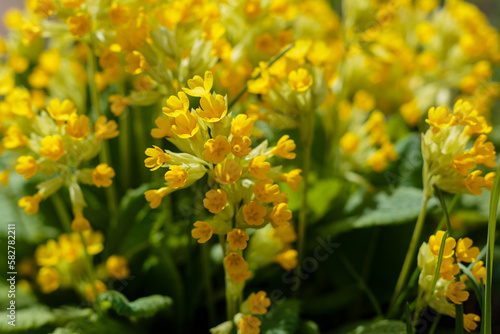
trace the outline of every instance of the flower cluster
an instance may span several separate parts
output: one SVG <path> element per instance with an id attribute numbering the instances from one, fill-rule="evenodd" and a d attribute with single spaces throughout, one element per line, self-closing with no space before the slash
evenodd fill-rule
<path id="1" fill-rule="evenodd" d="M 432 192 L 432 186 L 434 185 L 448 192 L 455 193 L 464 193 L 481 194 L 484 187 L 490 190 L 495 176 L 495 171 L 482 176 L 482 170 L 475 169 L 479 164 L 490 168 L 497 167 L 495 149 L 492 143 L 487 141 L 487 135 L 492 129 L 484 117 L 479 115 L 469 102 L 459 100 L 455 105 L 452 113 L 445 107 L 431 108 L 426 121 L 431 127 L 422 137 L 422 152 L 424 159 L 424 183 L 427 187 L 427 191 Z M 478 135 L 472 148 L 467 149 L 467 145 L 473 135 Z"/>
<path id="2" fill-rule="evenodd" d="M 454 304 L 461 304 L 467 300 L 470 293 L 466 291 L 469 279 L 464 272 L 462 274 L 458 263 L 474 263 L 470 271 L 474 277 L 477 284 L 484 284 L 485 280 L 485 268 L 482 261 L 476 261 L 480 253 L 478 247 L 473 247 L 473 241 L 469 238 L 460 238 L 458 241 L 451 237 L 447 237 L 444 241 L 444 246 L 441 264 L 439 271 L 439 279 L 435 280 L 436 269 L 441 248 L 445 232 L 440 230 L 435 235 L 431 235 L 428 243 L 424 242 L 420 248 L 418 256 L 418 266 L 421 270 L 419 278 L 419 299 L 421 303 L 426 303 L 431 307 L 443 314 L 455 317 L 455 311 Z M 464 328 L 469 332 L 475 330 L 480 319 L 478 315 L 470 313 L 464 315 Z"/>
<path id="3" fill-rule="evenodd" d="M 92 257 L 102 252 L 104 239 L 102 232 L 87 230 L 81 236 L 77 233 L 65 234 L 61 234 L 57 240 L 50 239 L 44 244 L 38 246 L 35 252 L 35 259 L 36 263 L 39 267 L 36 280 L 42 292 L 46 294 L 50 293 L 59 289 L 66 289 L 71 288 L 88 300 L 95 300 L 95 293 L 99 294 L 107 290 L 107 286 L 103 281 L 111 279 L 123 279 L 129 275 L 128 262 L 124 257 L 116 255 L 110 256 L 102 267 L 104 268 L 98 272 L 98 277 L 92 277 L 87 269 L 86 260 L 86 256 Z M 82 241 L 85 242 L 86 251 L 84 251 Z M 94 280 L 94 284 L 88 284 L 89 280 Z"/>

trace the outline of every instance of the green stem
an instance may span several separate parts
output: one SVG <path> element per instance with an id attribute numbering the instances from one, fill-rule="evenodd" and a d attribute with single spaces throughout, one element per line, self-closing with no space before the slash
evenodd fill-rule
<path id="1" fill-rule="evenodd" d="M 432 324 L 431 328 L 429 332 L 429 334 L 434 334 L 435 331 L 439 323 L 441 316 L 441 315 L 442 314 L 438 313 Z"/>
<path id="2" fill-rule="evenodd" d="M 460 198 L 461 196 L 461 194 L 455 194 L 449 205 L 448 213 L 450 213 L 454 210 L 455 206 Z M 441 228 L 447 223 L 446 219 L 448 218 L 445 216 L 443 216 L 435 231 L 436 232 L 439 230 L 443 229 Z M 450 225 L 449 223 L 448 225 Z"/>
<path id="3" fill-rule="evenodd" d="M 67 208 L 62 199 L 58 193 L 55 193 L 51 196 L 50 196 L 52 203 L 53 204 L 60 221 L 61 221 L 63 228 L 66 233 L 70 233 L 72 232 L 71 225 L 71 221 L 72 221 Z"/>
<path id="4" fill-rule="evenodd" d="M 364 291 L 368 297 L 373 307 L 376 312 L 378 317 L 383 317 L 383 313 L 379 304 L 376 298 L 372 292 L 365 283 L 362 278 L 356 271 L 349 262 L 349 261 L 342 252 L 341 254 L 340 252 L 339 256 L 342 262 L 351 275 L 357 282 L 360 288 L 360 289 Z"/>
<path id="5" fill-rule="evenodd" d="M 486 262 L 485 296 L 484 303 L 484 313 L 482 319 L 482 326 L 485 334 L 492 334 L 492 275 L 493 271 L 494 249 L 498 207 L 500 196 L 500 166 L 496 172 L 494 183 L 491 193 L 488 226 Z"/>
<path id="6" fill-rule="evenodd" d="M 146 136 L 144 129 L 144 123 L 142 120 L 141 110 L 137 108 L 132 108 L 133 118 L 133 124 L 134 136 L 136 141 L 137 149 L 137 159 L 143 160 L 144 155 L 144 151 L 145 151 L 147 147 Z M 147 170 L 143 164 L 141 169 L 140 167 L 140 172 L 142 181 L 146 181 L 149 175 Z"/>
<path id="7" fill-rule="evenodd" d="M 311 164 L 311 155 L 314 136 L 314 112 L 308 112 L 305 116 L 305 120 L 304 127 L 301 128 L 301 138 L 302 138 L 304 154 L 303 159 L 303 181 L 304 183 L 302 191 L 302 195 L 301 208 L 299 213 L 298 226 L 298 263 L 301 264 L 304 254 L 305 235 L 306 231 L 308 202 L 309 180 L 309 175 Z"/>
<path id="8" fill-rule="evenodd" d="M 284 55 L 292 48 L 296 45 L 293 43 L 290 45 L 277 55 L 277 56 L 270 60 L 267 67 L 269 68 L 270 67 L 278 60 Z M 238 100 L 245 94 L 248 89 L 248 85 L 246 83 L 245 86 L 229 104 L 228 106 L 228 110 L 232 110 L 231 109 Z M 261 77 L 261 72 L 259 72 L 256 76 L 251 78 L 251 80 L 255 80 Z"/>
<path id="9" fill-rule="evenodd" d="M 424 188 L 424 197 L 422 205 L 414 230 L 408 251 L 407 252 L 401 272 L 398 279 L 394 293 L 392 297 L 388 313 L 391 313 L 392 309 L 398 306 L 396 303 L 397 299 L 405 285 L 409 271 L 413 262 L 417 249 L 424 223 L 427 209 L 427 203 L 429 199 L 427 193 Z"/>
<path id="10" fill-rule="evenodd" d="M 201 252 L 202 270 L 203 278 L 205 283 L 206 297 L 206 306 L 208 311 L 208 315 L 211 326 L 215 324 L 215 312 L 216 308 L 213 296 L 211 278 L 210 262 L 209 253 L 209 247 L 206 243 L 201 245 Z"/>
<path id="11" fill-rule="evenodd" d="M 95 301 L 94 305 L 95 305 L 97 311 L 99 312 L 101 311 L 99 298 L 98 297 L 97 289 L 95 284 L 96 276 L 93 263 L 91 258 L 88 252 L 85 238 L 82 232 L 77 233 L 79 234 L 82 244 L 82 246 L 84 253 L 85 260 L 88 272 L 89 284 L 91 285 Z"/>

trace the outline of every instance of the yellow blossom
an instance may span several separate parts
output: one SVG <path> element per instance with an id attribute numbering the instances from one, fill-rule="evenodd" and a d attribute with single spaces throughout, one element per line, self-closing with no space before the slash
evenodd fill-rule
<path id="1" fill-rule="evenodd" d="M 36 194 L 32 196 L 28 196 L 22 197 L 18 202 L 19 207 L 24 207 L 24 211 L 28 214 L 32 215 L 37 214 L 39 209 L 39 205 L 43 198 L 41 194 L 36 193 L 38 194 Z"/>
<path id="2" fill-rule="evenodd" d="M 109 97 L 109 101 L 111 104 L 110 109 L 113 114 L 113 115 L 117 117 L 121 115 L 124 111 L 131 103 L 131 99 L 120 95 L 114 94 Z"/>
<path id="3" fill-rule="evenodd" d="M 438 230 L 435 235 L 431 235 L 429 239 L 429 246 L 435 257 L 438 257 L 439 255 L 441 245 L 445 232 L 441 230 Z M 451 237 L 447 237 L 445 241 L 444 249 L 443 254 L 443 258 L 449 258 L 454 255 L 454 250 L 456 243 L 455 239 Z"/>
<path id="4" fill-rule="evenodd" d="M 481 318 L 477 315 L 472 313 L 468 313 L 463 315 L 464 329 L 468 332 L 474 331 L 477 329 L 478 325 L 477 322 L 478 324 L 481 320 Z"/>
<path id="5" fill-rule="evenodd" d="M 125 257 L 117 255 L 111 255 L 106 261 L 106 272 L 109 277 L 120 280 L 129 276 L 130 272 L 127 259 Z"/>
<path id="6" fill-rule="evenodd" d="M 454 258 L 450 257 L 448 258 L 443 258 L 442 261 L 439 274 L 439 277 L 449 281 L 453 280 L 455 275 L 456 275 L 461 271 L 457 263 L 456 265 Z"/>
<path id="7" fill-rule="evenodd" d="M 196 135 L 199 130 L 199 125 L 197 116 L 187 111 L 186 113 L 178 115 L 175 119 L 175 124 L 172 125 L 172 132 L 180 138 L 186 139 L 187 138 L 191 138 Z"/>
<path id="8" fill-rule="evenodd" d="M 201 110 L 199 107 L 196 111 L 198 116 L 204 120 L 208 122 L 217 122 L 221 120 L 227 114 L 228 108 L 226 104 L 225 99 L 222 95 L 217 94 L 215 97 L 210 94 L 206 94 L 201 97 L 200 102 Z"/>
<path id="9" fill-rule="evenodd" d="M 99 280 L 95 280 L 94 282 L 94 286 L 93 287 L 90 283 L 85 286 L 85 295 L 87 299 L 91 301 L 95 301 L 94 288 L 95 287 L 96 292 L 98 296 L 99 295 L 106 291 L 107 291 L 107 286 L 103 282 Z"/>
<path id="10" fill-rule="evenodd" d="M 25 146 L 29 143 L 27 138 L 23 133 L 20 127 L 16 124 L 11 124 L 7 129 L 4 136 L 2 141 L 3 145 L 6 149 L 11 149 L 18 148 L 24 146 Z"/>
<path id="11" fill-rule="evenodd" d="M 251 139 L 247 136 L 242 137 L 234 136 L 231 140 L 231 152 L 237 157 L 243 157 L 249 154 L 252 150 L 251 145 L 252 144 Z"/>
<path id="12" fill-rule="evenodd" d="M 108 187 L 112 184 L 112 180 L 111 179 L 115 176 L 115 172 L 113 168 L 109 166 L 105 163 L 101 163 L 93 170 L 92 175 L 93 184 L 100 188 L 101 187 Z"/>
<path id="13" fill-rule="evenodd" d="M 52 49 L 52 50 L 45 51 L 39 55 L 39 66 L 45 71 L 50 74 L 54 74 L 58 71 L 61 61 L 61 55 L 60 51 L 56 49 Z"/>
<path id="14" fill-rule="evenodd" d="M 65 149 L 63 142 L 60 136 L 55 135 L 53 136 L 47 136 L 42 139 L 41 143 L 40 154 L 44 157 L 52 161 L 56 161 L 60 159 L 64 155 Z"/>
<path id="15" fill-rule="evenodd" d="M 11 54 L 9 58 L 7 63 L 9 67 L 10 68 L 16 73 L 23 73 L 28 68 L 29 64 L 29 60 L 26 58 L 18 54 Z"/>
<path id="16" fill-rule="evenodd" d="M 280 203 L 273 207 L 273 208 L 270 214 L 269 213 L 269 218 L 272 222 L 274 227 L 275 226 L 279 226 L 284 224 L 292 218 L 292 213 L 288 208 L 288 204 L 284 203 Z"/>
<path id="17" fill-rule="evenodd" d="M 198 221 L 194 223 L 195 228 L 191 231 L 191 233 L 193 238 L 198 239 L 198 243 L 204 243 L 208 241 L 212 236 L 213 234 L 213 230 L 212 226 L 208 223 L 203 221 Z"/>
<path id="18" fill-rule="evenodd" d="M 223 210 L 227 203 L 227 195 L 225 191 L 221 189 L 216 189 L 218 190 L 210 190 L 205 194 L 205 198 L 203 201 L 204 207 L 210 211 L 211 213 L 216 214 Z"/>
<path id="19" fill-rule="evenodd" d="M 361 90 L 357 91 L 353 98 L 353 105 L 357 108 L 364 111 L 368 112 L 374 109 L 376 104 L 376 102 L 374 96 L 364 90 Z"/>
<path id="20" fill-rule="evenodd" d="M 273 184 L 273 180 L 269 179 L 264 179 L 256 182 L 253 188 L 254 193 L 256 198 L 260 201 L 265 203 L 269 203 L 273 202 L 280 193 L 279 185 Z"/>
<path id="21" fill-rule="evenodd" d="M 9 178 L 10 172 L 9 170 L 5 170 L 0 172 L 0 184 L 4 186 L 7 186 L 9 182 Z"/>
<path id="22" fill-rule="evenodd" d="M 37 277 L 37 282 L 40 287 L 41 291 L 46 294 L 50 293 L 58 289 L 60 284 L 60 276 L 58 272 L 54 268 L 46 267 L 42 267 L 39 271 Z"/>
<path id="23" fill-rule="evenodd" d="M 89 118 L 85 115 L 78 115 L 74 112 L 69 118 L 65 127 L 65 130 L 68 135 L 76 139 L 83 139 L 89 134 L 91 130 L 89 122 Z"/>
<path id="24" fill-rule="evenodd" d="M 253 314 L 257 314 L 262 315 L 266 314 L 271 303 L 270 299 L 267 297 L 266 292 L 262 291 L 257 292 L 259 293 L 252 293 L 249 298 L 250 309 L 252 313 Z"/>
<path id="25" fill-rule="evenodd" d="M 113 3 L 110 8 L 109 12 L 109 16 L 113 24 L 117 25 L 117 26 L 125 24 L 130 20 L 131 15 L 130 11 L 130 7 L 116 3 Z"/>
<path id="26" fill-rule="evenodd" d="M 294 269 L 298 264 L 298 253 L 295 249 L 290 249 L 288 250 L 278 254 L 275 259 L 285 270 L 290 271 Z"/>
<path id="27" fill-rule="evenodd" d="M 482 164 L 488 167 L 493 168 L 497 167 L 497 164 L 495 160 L 496 156 L 494 145 L 490 142 L 486 142 L 487 138 L 485 134 L 481 134 L 476 140 L 473 147 L 471 148 L 470 153 L 474 158 L 475 164 Z M 461 174 L 464 175 L 466 174 Z"/>
<path id="28" fill-rule="evenodd" d="M 158 138 L 158 139 L 166 137 L 171 137 L 175 135 L 172 131 L 172 126 L 175 120 L 171 118 L 167 118 L 160 116 L 156 118 L 155 123 L 157 127 L 158 128 L 153 128 L 150 133 L 153 138 Z"/>
<path id="29" fill-rule="evenodd" d="M 295 150 L 296 146 L 293 140 L 289 139 L 289 135 L 285 135 L 281 137 L 276 146 L 271 152 L 273 155 L 282 157 L 286 159 L 294 159 L 297 155 L 291 151 Z"/>
<path id="30" fill-rule="evenodd" d="M 310 88 L 313 82 L 313 78 L 312 77 L 307 70 L 303 68 L 300 68 L 296 71 L 294 70 L 289 73 L 288 78 L 288 82 L 291 88 L 296 91 L 301 92 L 303 92 Z"/>
<path id="31" fill-rule="evenodd" d="M 255 177 L 259 179 L 265 179 L 267 178 L 266 174 L 271 170 L 271 165 L 269 162 L 265 162 L 266 156 L 260 155 L 250 160 L 250 162 L 248 168 L 249 172 Z"/>
<path id="32" fill-rule="evenodd" d="M 28 78 L 28 83 L 34 88 L 43 89 L 41 88 L 46 88 L 49 84 L 50 80 L 50 76 L 49 75 L 46 71 L 39 67 L 35 67 L 30 74 Z"/>
<path id="33" fill-rule="evenodd" d="M 295 169 L 287 173 L 282 174 L 282 178 L 290 187 L 293 191 L 298 192 L 298 185 L 302 183 L 302 176 L 299 174 L 303 172 L 302 171 L 301 169 Z"/>
<path id="34" fill-rule="evenodd" d="M 71 34 L 75 36 L 77 38 L 81 38 L 85 36 L 89 31 L 91 27 L 90 15 L 81 12 L 79 13 L 78 13 L 74 16 L 70 16 L 66 21 L 67 25 L 69 26 L 69 30 Z"/>
<path id="35" fill-rule="evenodd" d="M 128 64 L 124 66 L 126 72 L 136 75 L 141 73 L 148 69 L 149 69 L 149 65 L 143 55 L 138 51 L 134 50 L 126 56 L 125 60 Z"/>
<path id="36" fill-rule="evenodd" d="M 247 241 L 249 240 L 249 236 L 245 231 L 238 229 L 234 229 L 234 230 L 228 233 L 227 235 L 227 239 L 229 243 L 229 248 L 234 251 L 238 249 L 244 250 L 247 246 Z"/>
<path id="37" fill-rule="evenodd" d="M 471 247 L 473 243 L 471 239 L 469 238 L 463 238 L 465 239 L 460 238 L 457 243 L 456 248 L 456 257 L 458 262 L 465 262 L 470 263 L 475 261 L 479 255 L 480 252 L 478 247 Z"/>
<path id="38" fill-rule="evenodd" d="M 167 107 L 163 107 L 162 110 L 165 115 L 171 117 L 176 117 L 189 111 L 189 100 L 187 96 L 184 92 L 179 92 L 177 97 L 174 95 L 170 96 L 166 101 Z"/>
<path id="39" fill-rule="evenodd" d="M 347 153 L 351 153 L 355 152 L 358 148 L 359 144 L 361 140 L 360 137 L 359 137 L 351 132 L 348 132 L 342 136 L 340 140 L 340 147 Z"/>
<path id="40" fill-rule="evenodd" d="M 244 334 L 259 334 L 260 332 L 260 328 L 261 322 L 258 318 L 251 315 L 245 315 L 238 324 L 239 333 Z"/>
<path id="41" fill-rule="evenodd" d="M 450 282 L 445 293 L 445 296 L 450 299 L 453 303 L 457 304 L 461 304 L 467 300 L 470 294 L 466 291 L 464 291 L 466 288 L 466 284 L 460 281 L 453 281 L 451 282 Z"/>
<path id="42" fill-rule="evenodd" d="M 17 160 L 17 164 L 15 168 L 16 172 L 20 175 L 23 175 L 23 179 L 28 179 L 34 176 L 38 170 L 39 166 L 35 159 L 31 156 L 20 156 Z"/>
<path id="43" fill-rule="evenodd" d="M 214 139 L 209 139 L 204 145 L 204 150 L 202 154 L 205 160 L 212 163 L 217 164 L 223 161 L 228 153 L 230 152 L 231 148 L 226 136 L 219 135 Z"/>
<path id="44" fill-rule="evenodd" d="M 246 223 L 250 225 L 257 226 L 261 225 L 264 223 L 264 219 L 267 214 L 267 211 L 265 207 L 261 205 L 258 201 L 250 201 L 248 204 L 244 205 L 242 210 L 244 217 Z"/>
<path id="45" fill-rule="evenodd" d="M 456 172 L 461 175 L 465 176 L 469 174 L 470 170 L 474 168 L 476 164 L 475 163 L 473 156 L 469 153 L 465 152 L 462 152 L 455 156 L 451 164 L 451 165 Z"/>
<path id="46" fill-rule="evenodd" d="M 224 259 L 224 264 L 227 272 L 230 273 L 235 273 L 242 272 L 248 269 L 248 264 L 243 258 L 243 257 L 236 253 L 232 252 L 231 251 Z"/>
<path id="47" fill-rule="evenodd" d="M 109 139 L 118 136 L 119 132 L 117 129 L 118 127 L 117 123 L 113 120 L 109 121 L 106 120 L 108 119 L 104 116 L 99 116 L 95 125 L 95 130 L 97 138 L 102 140 L 103 139 Z"/>
<path id="48" fill-rule="evenodd" d="M 428 115 L 428 119 L 425 120 L 431 127 L 434 133 L 449 126 L 453 121 L 453 115 L 445 108 L 441 107 L 435 108 L 434 107 L 429 110 Z"/>
<path id="49" fill-rule="evenodd" d="M 211 71 L 206 71 L 203 78 L 197 75 L 192 79 L 188 80 L 187 85 L 188 83 L 189 88 L 183 88 L 184 92 L 185 92 L 191 96 L 200 97 L 210 93 L 211 89 L 213 85 L 213 75 Z"/>
<path id="50" fill-rule="evenodd" d="M 231 132 L 233 136 L 240 137 L 250 137 L 252 133 L 252 131 L 254 124 L 254 120 L 248 117 L 244 114 L 238 114 L 233 120 L 231 124 Z"/>
<path id="51" fill-rule="evenodd" d="M 76 113 L 76 109 L 72 101 L 66 99 L 61 102 L 59 99 L 55 98 L 49 102 L 49 104 L 46 109 L 49 114 L 55 121 L 59 122 L 63 122 L 68 120 L 72 114 Z"/>
<path id="52" fill-rule="evenodd" d="M 154 209 L 158 207 L 161 203 L 162 199 L 171 191 L 171 188 L 165 187 L 158 189 L 149 190 L 145 192 L 145 197 L 146 199 L 149 203 L 151 208 Z"/>
<path id="53" fill-rule="evenodd" d="M 465 179 L 461 181 L 462 185 L 464 185 L 470 193 L 477 195 L 483 194 L 482 193 L 482 189 L 480 188 L 485 186 L 485 182 L 484 178 L 480 176 L 483 172 L 479 170 L 474 170 L 476 171 L 471 172 Z"/>
<path id="54" fill-rule="evenodd" d="M 221 163 L 217 164 L 214 170 L 216 181 L 222 184 L 233 184 L 238 180 L 242 173 L 242 169 L 241 165 L 232 159 L 226 158 Z"/>
<path id="55" fill-rule="evenodd" d="M 179 166 L 174 165 L 169 167 L 171 168 L 165 174 L 165 180 L 171 183 L 169 183 L 169 187 L 174 189 L 183 187 L 187 181 L 188 173 L 185 169 Z"/>
<path id="56" fill-rule="evenodd" d="M 153 171 L 159 169 L 162 165 L 170 160 L 170 156 L 157 146 L 153 145 L 153 148 L 150 148 L 146 149 L 145 154 L 149 157 L 144 160 L 144 162 L 146 167 L 151 169 L 151 171 Z"/>
<path id="57" fill-rule="evenodd" d="M 45 266 L 49 267 L 52 266 L 56 266 L 59 262 L 60 257 L 58 243 L 54 240 L 50 239 L 44 244 L 38 246 L 35 252 L 35 256 L 36 262 L 39 266 Z"/>
<path id="58" fill-rule="evenodd" d="M 90 229 L 90 224 L 88 220 L 84 217 L 81 211 L 76 213 L 71 225 L 72 230 L 75 232 L 82 232 Z"/>
<path id="59" fill-rule="evenodd" d="M 88 0 L 62 0 L 61 3 L 63 7 L 74 9 L 78 9 L 81 5 L 87 1 Z"/>
<path id="60" fill-rule="evenodd" d="M 486 268 L 484 267 L 484 263 L 483 261 L 479 261 L 475 263 L 471 271 L 471 272 L 475 278 L 478 284 L 485 284 L 486 276 Z"/>

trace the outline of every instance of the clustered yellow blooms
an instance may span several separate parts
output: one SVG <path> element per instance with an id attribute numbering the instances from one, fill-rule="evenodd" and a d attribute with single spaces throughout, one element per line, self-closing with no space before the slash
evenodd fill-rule
<path id="1" fill-rule="evenodd" d="M 429 110 L 427 122 L 431 127 L 422 137 L 422 152 L 424 160 L 424 186 L 428 196 L 432 193 L 434 185 L 450 193 L 470 193 L 478 195 L 482 193 L 482 187 L 490 190 L 495 176 L 495 172 L 490 172 L 484 175 L 482 171 L 475 168 L 480 164 L 490 168 L 497 167 L 495 149 L 492 143 L 487 141 L 487 135 L 493 128 L 487 124 L 485 117 L 479 115 L 477 110 L 473 108 L 470 103 L 460 100 L 454 106 L 453 113 L 444 107 L 433 108 Z M 472 137 L 477 135 L 473 147 L 467 150 L 467 145 Z"/>
<path id="2" fill-rule="evenodd" d="M 214 215 L 210 221 L 196 221 L 191 235 L 201 243 L 205 243 L 215 234 L 219 235 L 223 243 L 225 251 L 224 264 L 227 276 L 241 291 L 243 282 L 252 276 L 248 262 L 244 259 L 243 254 L 252 233 L 257 229 L 263 230 L 267 225 L 277 234 L 294 235 L 280 250 L 288 251 L 295 235 L 291 221 L 292 213 L 288 208 L 287 193 L 282 192 L 279 183 L 287 183 L 295 192 L 302 179 L 299 169 L 286 172 L 281 172 L 281 166 L 272 166 L 270 162 L 273 158 L 295 159 L 295 143 L 285 134 L 274 147 L 268 147 L 267 140 L 252 148 L 251 134 L 255 121 L 244 114 L 234 116 L 228 110 L 226 97 L 211 92 L 213 81 L 212 73 L 208 70 L 203 78 L 196 76 L 187 82 L 189 87 L 168 98 L 163 109 L 164 116 L 160 116 L 155 123 L 159 126 L 151 131 L 154 137 L 165 137 L 183 153 L 177 153 L 157 147 L 147 148 L 146 153 L 145 166 L 153 171 L 163 167 L 169 170 L 163 175 L 166 182 L 164 187 L 146 191 L 145 196 L 153 209 L 161 204 L 162 198 L 178 189 L 187 188 L 202 177 L 207 176 L 207 183 L 212 189 L 206 192 L 203 202 L 205 208 Z M 199 107 L 189 100 L 187 96 L 199 98 Z M 293 263 L 294 258 L 282 263 Z M 287 270 L 294 269 L 288 265 Z"/>
<path id="3" fill-rule="evenodd" d="M 13 87 L 0 104 L 3 112 L 1 121 L 5 129 L 2 145 L 5 150 L 12 151 L 18 156 L 15 171 L 25 179 L 30 179 L 39 174 L 45 175 L 48 179 L 37 184 L 38 192 L 31 196 L 25 196 L 19 200 L 19 206 L 23 207 L 27 214 L 37 214 L 40 202 L 55 193 L 63 186 L 67 186 L 70 196 L 74 218 L 71 226 L 74 232 L 84 231 L 90 229 L 90 223 L 83 215 L 83 210 L 86 204 L 80 184 L 94 185 L 98 187 L 109 187 L 115 174 L 114 170 L 105 163 L 101 163 L 94 168 L 85 168 L 85 164 L 94 158 L 99 153 L 103 140 L 116 137 L 118 133 L 116 122 L 107 120 L 105 116 L 100 116 L 92 127 L 89 117 L 78 113 L 74 103 L 67 99 L 62 101 L 57 98 L 52 99 L 42 111 L 36 111 L 32 106 L 33 98 L 28 91 Z M 23 107 L 21 115 L 19 106 Z"/>
<path id="4" fill-rule="evenodd" d="M 256 334 L 260 333 L 260 328 L 261 322 L 258 317 L 266 314 L 271 304 L 271 300 L 267 297 L 266 292 L 262 291 L 257 292 L 259 293 L 253 293 L 242 303 L 240 311 L 235 318 L 238 325 L 239 333 L 244 334 Z"/>
<path id="5" fill-rule="evenodd" d="M 421 270 L 419 278 L 419 303 L 418 308 L 428 305 L 440 313 L 448 316 L 455 317 L 455 309 L 454 304 L 461 304 L 467 300 L 469 296 L 467 289 L 468 277 L 462 273 L 457 263 L 475 263 L 470 271 L 479 285 L 485 283 L 485 269 L 483 261 L 476 261 L 480 253 L 478 247 L 473 247 L 473 241 L 469 238 L 461 238 L 457 240 L 449 236 L 445 240 L 442 260 L 439 272 L 439 277 L 433 289 L 438 258 L 445 232 L 440 230 L 435 235 L 431 235 L 428 243 L 424 242 L 420 248 L 418 256 L 418 266 Z M 464 315 L 464 328 L 469 332 L 475 330 L 480 319 L 478 315 L 470 313 Z"/>
<path id="6" fill-rule="evenodd" d="M 36 263 L 39 267 L 36 279 L 41 291 L 46 294 L 50 293 L 59 289 L 65 289 L 72 288 L 86 300 L 95 301 L 94 291 L 99 294 L 107 290 L 107 286 L 104 282 L 110 279 L 121 279 L 126 278 L 129 274 L 128 262 L 124 257 L 116 255 L 111 255 L 103 265 L 103 269 L 98 272 L 98 277 L 94 277 L 88 272 L 86 263 L 85 254 L 82 243 L 82 238 L 76 233 L 60 235 L 57 240 L 50 239 L 44 244 L 38 246 L 35 252 L 35 259 Z M 85 240 L 86 251 L 90 257 L 99 254 L 104 248 L 103 244 L 104 238 L 101 232 L 89 230 L 83 231 L 83 240 Z M 94 287 L 87 282 L 94 280 Z"/>

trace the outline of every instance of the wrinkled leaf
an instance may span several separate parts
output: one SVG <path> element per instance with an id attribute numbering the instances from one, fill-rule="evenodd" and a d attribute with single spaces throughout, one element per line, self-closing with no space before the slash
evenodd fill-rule
<path id="1" fill-rule="evenodd" d="M 338 331 L 338 334 L 406 334 L 406 326 L 404 322 L 397 320 L 388 320 L 385 319 L 381 320 L 374 320 L 370 321 L 347 326 L 342 329 Z"/>
<path id="2" fill-rule="evenodd" d="M 272 311 L 268 313 L 263 321 L 261 328 L 261 332 L 265 334 L 289 334 L 296 333 L 299 326 L 299 320 L 300 322 L 299 313 L 300 309 L 298 301 L 285 301 L 275 306 Z"/>
<path id="3" fill-rule="evenodd" d="M 111 290 L 100 295 L 99 297 L 101 301 L 106 301 L 110 303 L 112 308 L 120 315 L 142 318 L 150 317 L 159 311 L 166 308 L 172 304 L 172 299 L 169 297 L 158 295 L 153 295 L 146 297 L 140 298 L 132 302 L 129 301 L 124 295 L 117 291 Z"/>

